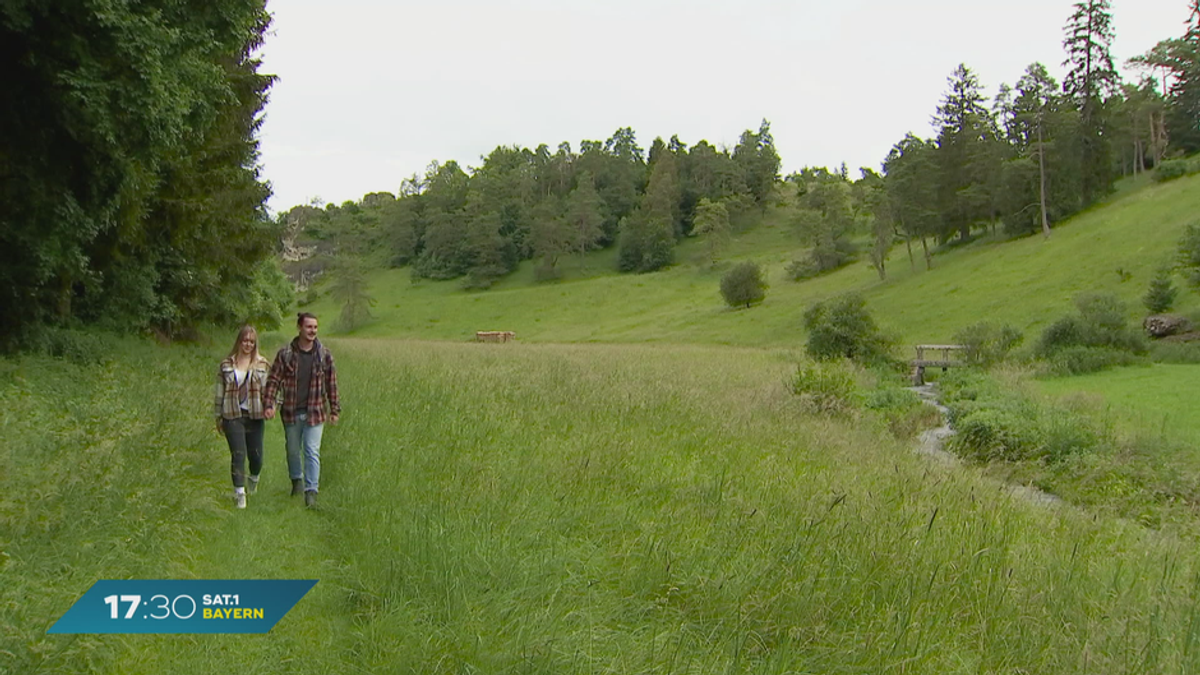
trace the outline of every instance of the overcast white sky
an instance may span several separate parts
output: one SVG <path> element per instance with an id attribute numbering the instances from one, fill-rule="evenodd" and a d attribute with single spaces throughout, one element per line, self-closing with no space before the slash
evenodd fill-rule
<path id="1" fill-rule="evenodd" d="M 389 0 L 272 0 L 268 7 L 275 19 L 263 51 L 263 72 L 279 75 L 267 108 L 261 146 L 264 175 L 275 187 L 271 207 L 281 211 L 316 197 L 336 204 L 375 191 L 397 192 L 400 182 L 435 159 L 474 166 L 497 145 L 554 146 L 565 139 L 577 150 L 581 139 L 606 140 L 617 128 L 631 125 L 644 149 L 658 136 L 733 146 L 741 132 L 768 118 L 785 174 L 805 166 L 878 166 L 892 145 L 910 131 L 930 137 L 930 119 L 954 67 L 961 61 L 976 72 L 990 100 L 1001 82 L 1015 83 L 1029 63 L 1041 60 L 1061 79 L 1062 28 L 1072 8 L 1072 0 L 825 0 L 557 0 L 466 0 L 413 2 Z M 1187 0 L 1113 0 L 1118 63 L 1184 31 Z"/>

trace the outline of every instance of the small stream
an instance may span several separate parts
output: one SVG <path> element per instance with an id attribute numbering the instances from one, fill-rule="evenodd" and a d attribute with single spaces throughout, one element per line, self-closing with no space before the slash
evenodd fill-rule
<path id="1" fill-rule="evenodd" d="M 947 441 L 956 433 L 949 423 L 949 409 L 940 402 L 934 383 L 927 383 L 923 385 L 908 387 L 915 392 L 925 404 L 935 407 L 940 412 L 943 425 L 924 431 L 919 435 L 915 450 L 920 454 L 931 458 L 941 463 L 949 465 L 960 463 L 960 459 L 954 454 L 945 449 Z M 1011 484 L 1005 484 L 1004 489 L 1014 496 L 1042 506 L 1056 506 L 1064 503 L 1059 497 L 1030 486 Z"/>

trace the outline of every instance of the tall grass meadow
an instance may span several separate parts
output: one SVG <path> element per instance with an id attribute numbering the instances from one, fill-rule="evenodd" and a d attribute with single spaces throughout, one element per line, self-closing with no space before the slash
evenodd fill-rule
<path id="1" fill-rule="evenodd" d="M 228 501 L 228 453 L 208 418 L 210 372 L 218 356 L 199 349 L 128 348 L 102 364 L 72 364 L 31 357 L 0 362 L 0 409 L 6 434 L 0 448 L 0 672 L 203 673 L 229 671 L 301 673 L 711 673 L 1182 673 L 1200 670 L 1200 567 L 1191 541 L 1065 505 L 1048 508 L 1019 499 L 970 468 L 930 463 L 868 413 L 830 416 L 808 406 L 785 385 L 803 358 L 795 350 L 689 346 L 496 345 L 343 339 L 332 342 L 343 392 L 344 418 L 325 434 L 320 508 L 306 511 L 288 496 L 278 424 L 269 425 L 265 484 L 244 512 Z M 321 581 L 270 634 L 261 636 L 49 636 L 44 631 L 96 578 L 317 578 Z"/>

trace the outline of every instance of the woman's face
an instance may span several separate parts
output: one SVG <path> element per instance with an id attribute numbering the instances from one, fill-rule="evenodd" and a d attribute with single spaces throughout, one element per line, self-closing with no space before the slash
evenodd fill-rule
<path id="1" fill-rule="evenodd" d="M 240 350 L 243 355 L 251 355 L 254 353 L 257 341 L 255 334 L 248 334 L 242 337 L 240 344 Z"/>

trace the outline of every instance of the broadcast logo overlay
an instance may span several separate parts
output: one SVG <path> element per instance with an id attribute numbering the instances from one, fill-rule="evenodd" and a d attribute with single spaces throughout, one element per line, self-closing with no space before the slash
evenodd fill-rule
<path id="1" fill-rule="evenodd" d="M 46 632 L 53 634 L 90 634 L 113 633 L 137 634 L 232 633 L 268 633 L 315 584 L 318 580 L 99 580 Z"/>

